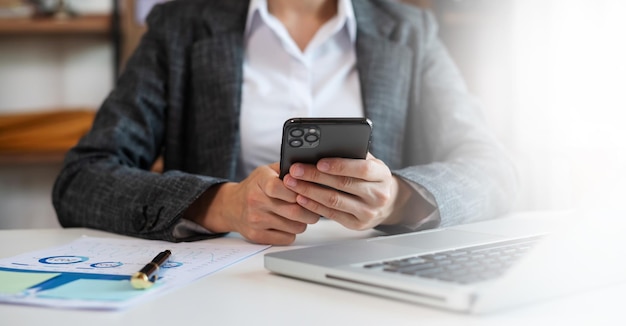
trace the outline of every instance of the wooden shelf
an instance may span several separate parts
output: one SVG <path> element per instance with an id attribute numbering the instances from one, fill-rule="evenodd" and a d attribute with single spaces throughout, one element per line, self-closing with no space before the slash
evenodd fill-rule
<path id="1" fill-rule="evenodd" d="M 106 35 L 111 32 L 112 24 L 112 19 L 111 15 L 90 15 L 88 16 L 79 16 L 68 19 L 40 18 L 16 19 L 0 19 L 0 35 L 61 35 L 65 34 L 72 35 Z"/>
<path id="2" fill-rule="evenodd" d="M 89 131 L 95 115 L 95 110 L 86 108 L 59 108 L 49 111 L 24 113 L 4 114 L 0 115 L 0 166 L 24 164 L 28 165 L 39 164 L 56 164 L 62 162 L 66 152 L 77 143 L 80 138 Z"/>
<path id="3" fill-rule="evenodd" d="M 31 166 L 41 165 L 60 164 L 63 162 L 66 152 L 66 151 L 60 152 L 34 153 L 0 153 L 0 166 L 22 166 L 26 165 Z"/>

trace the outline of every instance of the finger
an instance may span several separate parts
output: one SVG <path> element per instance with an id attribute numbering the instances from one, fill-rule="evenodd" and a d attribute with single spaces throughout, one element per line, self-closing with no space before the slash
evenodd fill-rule
<path id="1" fill-rule="evenodd" d="M 325 158 L 320 160 L 316 165 L 318 170 L 326 174 L 349 177 L 360 179 L 373 182 L 384 180 L 390 172 L 386 165 L 381 161 L 377 159 L 370 154 L 365 160 L 359 159 L 331 158 Z"/>
<path id="2" fill-rule="evenodd" d="M 290 174 L 289 174 L 283 178 L 284 185 L 289 189 L 301 194 L 305 194 L 301 190 L 305 189 L 306 183 L 301 186 L 298 181 L 304 181 L 310 183 L 319 184 L 357 196 L 362 196 L 367 194 L 366 188 L 373 185 L 369 185 L 370 181 L 366 181 L 362 179 L 348 176 L 333 175 L 322 172 L 314 166 L 295 163 L 290 169 Z"/>
<path id="3" fill-rule="evenodd" d="M 368 208 L 360 201 L 358 197 L 348 193 L 339 191 L 335 189 L 321 186 L 318 184 L 294 179 L 289 175 L 285 175 L 285 183 L 295 192 L 301 195 L 296 198 L 304 197 L 322 205 L 333 211 L 339 211 L 351 214 L 357 214 Z M 330 211 L 320 208 L 318 208 L 312 211 L 321 215 L 327 216 Z"/>
<path id="4" fill-rule="evenodd" d="M 279 175 L 280 171 L 280 163 L 278 162 L 274 162 L 276 163 L 269 164 L 270 169 L 271 169 L 277 174 L 275 175 Z"/>
<path id="5" fill-rule="evenodd" d="M 320 215 L 308 210 L 297 204 L 295 204 L 295 198 L 294 200 L 294 204 L 283 202 L 278 202 L 274 203 L 274 213 L 279 216 L 289 220 L 307 224 L 314 224 L 318 222 L 320 218 Z"/>
<path id="6" fill-rule="evenodd" d="M 296 238 L 296 234 L 286 232 L 277 230 L 270 229 L 268 230 L 253 230 L 245 234 L 242 234 L 245 238 L 252 242 L 260 244 L 275 245 L 288 245 L 294 242 Z"/>
<path id="7" fill-rule="evenodd" d="M 279 166 L 278 163 L 274 163 L 255 169 L 247 179 L 252 180 L 252 185 L 262 192 L 266 196 L 270 198 L 278 199 L 292 203 L 295 203 L 295 193 L 285 188 L 279 177 L 278 170 Z"/>
<path id="8" fill-rule="evenodd" d="M 270 198 L 290 203 L 295 203 L 296 197 L 296 193 L 284 186 L 284 182 L 277 177 L 271 177 L 260 182 L 259 186 L 265 195 Z"/>
<path id="9" fill-rule="evenodd" d="M 289 219 L 278 215 L 272 212 L 267 212 L 250 217 L 248 222 L 250 229 L 261 230 L 269 230 L 271 229 L 288 233 L 295 234 L 301 234 L 306 230 L 307 224 L 305 223 Z"/>
<path id="10" fill-rule="evenodd" d="M 360 220 L 354 215 L 340 210 L 332 209 L 327 206 L 303 196 L 297 196 L 297 202 L 303 207 L 322 216 L 324 216 L 339 223 L 345 227 L 349 229 L 356 230 L 363 230 L 370 227 L 365 222 Z"/>

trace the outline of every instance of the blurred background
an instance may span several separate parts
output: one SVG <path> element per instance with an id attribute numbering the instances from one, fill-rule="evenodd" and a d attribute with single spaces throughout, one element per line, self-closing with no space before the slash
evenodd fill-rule
<path id="1" fill-rule="evenodd" d="M 518 197 L 510 199 L 517 211 L 618 208 L 621 203 L 621 186 L 626 180 L 626 95 L 626 18 L 626 0 L 405 0 L 404 1 L 433 11 L 440 25 L 440 35 L 466 79 L 468 86 L 483 104 L 485 117 L 518 165 L 522 192 Z M 113 86 L 116 78 L 144 30 L 143 22 L 148 11 L 159 0 L 0 0 L 0 229 L 59 227 L 50 199 L 52 185 L 61 166 L 64 153 L 88 130 L 94 113 Z"/>

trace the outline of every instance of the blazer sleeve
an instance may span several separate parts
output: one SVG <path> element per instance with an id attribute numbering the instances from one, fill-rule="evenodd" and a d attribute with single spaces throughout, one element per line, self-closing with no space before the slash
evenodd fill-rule
<path id="1" fill-rule="evenodd" d="M 421 32 L 416 43 L 415 72 L 411 105 L 409 109 L 407 131 L 405 142 L 405 167 L 392 172 L 408 181 L 422 186 L 434 197 L 440 216 L 439 226 L 448 226 L 496 217 L 510 209 L 515 199 L 517 188 L 517 176 L 515 168 L 506 151 L 491 131 L 483 117 L 479 103 L 470 95 L 461 75 L 437 35 L 437 26 L 432 14 L 423 11 L 420 28 Z M 429 227 L 437 226 L 430 221 Z"/>
<path id="2" fill-rule="evenodd" d="M 173 231 L 187 207 L 209 187 L 225 180 L 172 170 L 161 174 L 149 172 L 151 165 L 160 154 L 165 136 L 165 120 L 167 116 L 167 86 L 168 74 L 166 52 L 164 48 L 166 33 L 163 8 L 157 5 L 148 17 L 148 30 L 137 49 L 129 61 L 114 90 L 106 99 L 96 115 L 92 128 L 66 156 L 63 167 L 53 187 L 52 201 L 62 227 L 89 227 L 142 238 L 180 241 L 211 237 L 218 235 L 200 235 L 187 239 L 174 238 Z"/>

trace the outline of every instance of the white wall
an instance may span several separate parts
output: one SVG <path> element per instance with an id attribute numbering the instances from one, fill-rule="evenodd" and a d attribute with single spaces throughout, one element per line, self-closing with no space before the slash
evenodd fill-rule
<path id="1" fill-rule="evenodd" d="M 98 107 L 113 85 L 113 53 L 109 38 L 101 36 L 5 36 L 0 38 L 0 113 L 39 111 L 62 107 Z"/>
<path id="2" fill-rule="evenodd" d="M 623 95 L 626 84 L 626 43 L 622 42 L 626 34 L 626 22 L 623 18 L 626 4 L 623 0 L 517 0 L 515 10 L 513 63 L 515 87 L 515 106 L 509 110 L 514 122 L 512 132 L 517 159 L 521 163 L 526 205 L 540 209 L 551 208 L 592 208 L 597 210 L 621 205 L 621 188 L 626 180 L 626 130 L 624 126 L 626 119 L 626 99 Z"/>
<path id="3" fill-rule="evenodd" d="M 113 52 L 111 40 L 104 36 L 0 36 L 0 114 L 8 114 L 17 112 L 44 111 L 62 107 L 84 107 L 97 108 L 111 89 L 114 81 Z M 33 164 L 11 165 L 0 165 L 0 228 L 23 228 L 54 227 L 59 225 L 50 201 L 52 184 L 60 168 L 60 164 Z M 91 13 L 110 12 L 112 3 L 108 0 L 75 0 L 76 8 Z"/>
<path id="4" fill-rule="evenodd" d="M 626 2 L 622 0 L 501 0 L 469 1 L 459 2 L 459 6 L 484 4 L 486 9 L 493 7 L 493 16 L 481 17 L 478 28 L 459 28 L 448 35 L 448 44 L 470 83 L 471 88 L 484 104 L 486 118 L 510 152 L 518 167 L 522 190 L 519 198 L 510 198 L 517 210 L 584 209 L 621 205 L 621 187 L 626 181 L 626 98 L 623 94 L 626 87 L 626 23 L 622 16 L 626 9 Z"/>

